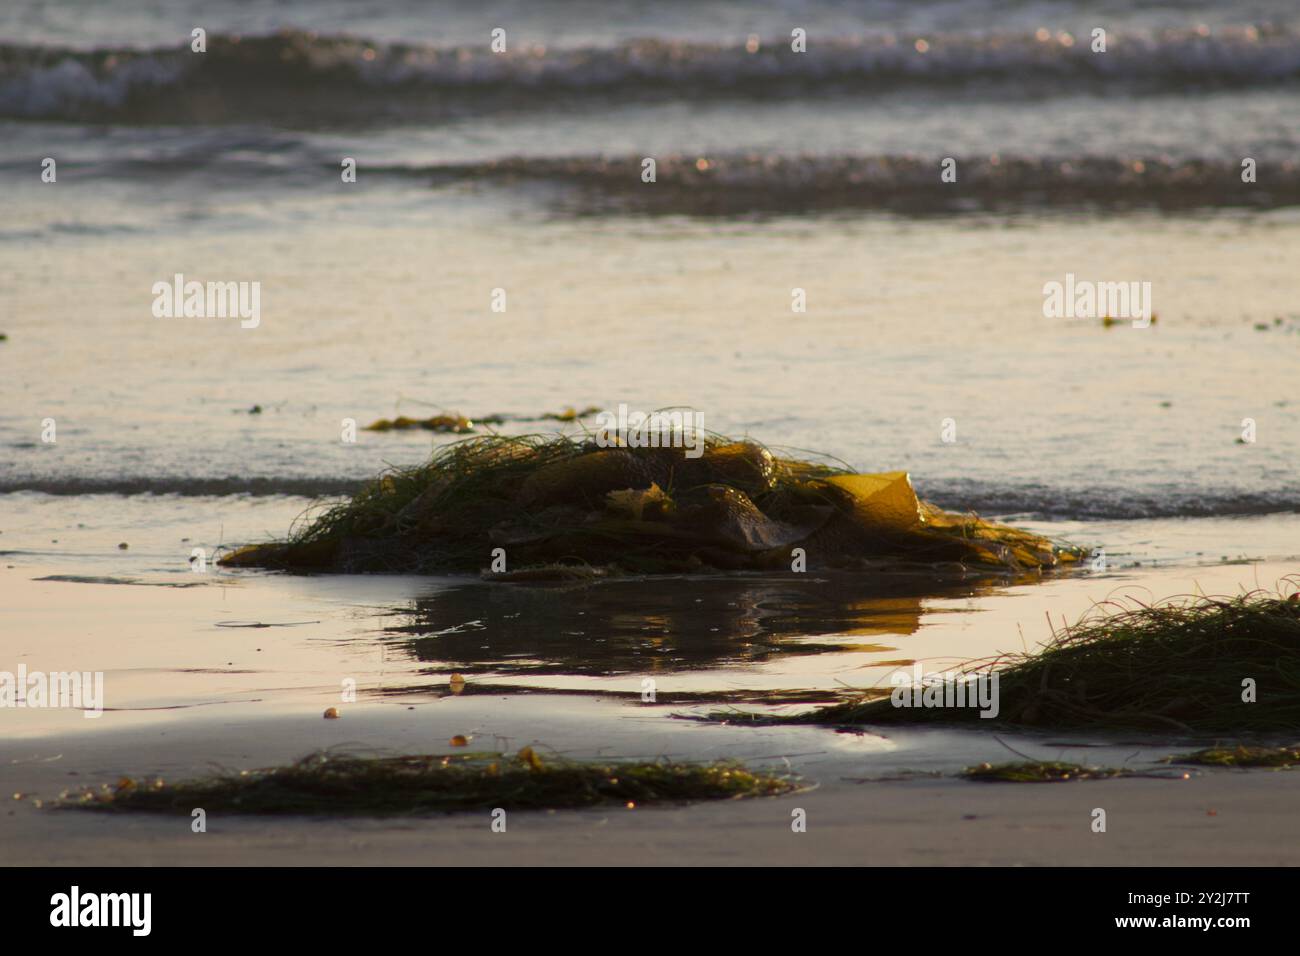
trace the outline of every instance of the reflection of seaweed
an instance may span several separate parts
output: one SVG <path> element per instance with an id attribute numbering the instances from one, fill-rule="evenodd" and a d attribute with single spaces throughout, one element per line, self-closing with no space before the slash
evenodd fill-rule
<path id="1" fill-rule="evenodd" d="M 374 697 L 390 699 L 415 698 L 472 697 L 535 696 L 588 697 L 646 702 L 642 690 L 614 690 L 604 687 L 591 688 L 555 687 L 532 684 L 501 683 L 488 681 L 452 683 L 444 677 L 428 684 L 376 688 L 370 692 Z M 748 689 L 677 691 L 657 689 L 653 703 L 660 705 L 703 704 L 759 704 L 772 706 L 830 704 L 861 696 L 855 692 L 841 689 L 787 688 L 783 689 Z"/>
<path id="2" fill-rule="evenodd" d="M 693 458 L 680 448 L 604 447 L 572 437 L 492 436 L 463 440 L 440 448 L 425 466 L 387 471 L 350 499 L 295 530 L 286 542 L 245 547 L 221 559 L 224 565 L 345 571 L 469 572 L 482 568 L 496 549 L 507 550 L 512 570 L 538 565 L 604 566 L 631 573 L 683 573 L 706 570 L 773 570 L 790 568 L 796 546 L 809 568 L 848 567 L 875 571 L 882 565 L 954 563 L 1016 570 L 1049 568 L 1078 556 L 1034 534 L 941 510 L 917 500 L 906 473 L 858 474 L 829 464 L 776 457 L 759 444 L 710 438 Z"/>
<path id="3" fill-rule="evenodd" d="M 657 580 L 615 579 L 579 588 L 506 587 L 477 583 L 448 588 L 402 612 L 403 623 L 389 627 L 388 632 L 413 636 L 407 647 L 417 659 L 472 673 L 609 675 L 695 669 L 759 662 L 786 656 L 868 650 L 886 652 L 894 648 L 876 642 L 913 633 L 919 625 L 923 596 L 967 596 L 987 589 L 968 581 L 937 585 L 931 579 L 906 579 L 839 573 L 813 577 L 703 576 L 679 579 L 668 589 Z M 819 635 L 834 635 L 834 641 L 808 640 Z"/>

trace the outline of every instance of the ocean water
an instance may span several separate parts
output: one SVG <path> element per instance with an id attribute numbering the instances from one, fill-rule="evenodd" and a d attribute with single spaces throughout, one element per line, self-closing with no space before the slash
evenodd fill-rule
<path id="1" fill-rule="evenodd" d="M 0 12 L 0 382 L 0 550 L 11 569 L 0 588 L 19 602 L 32 576 L 70 578 L 37 590 L 91 588 L 90 579 L 188 575 L 191 552 L 280 534 L 318 495 L 341 495 L 386 465 L 422 462 L 440 436 L 366 432 L 342 442 L 343 421 L 447 411 L 527 417 L 571 407 L 694 408 L 715 431 L 834 456 L 862 470 L 908 470 L 922 496 L 1105 548 L 1128 570 L 1156 565 L 1188 568 L 1246 558 L 1292 559 L 1300 549 L 1300 9 L 1289 1 L 1164 3 L 827 0 L 632 4 L 583 2 L 388 3 L 8 0 Z M 634 671 L 653 641 L 624 658 L 617 637 L 688 599 L 661 587 L 624 612 L 600 611 L 616 656 L 594 661 L 489 627 L 482 644 L 407 656 L 409 668 L 520 676 L 519 659 L 541 660 L 550 681 Z M 1044 316 L 1044 285 L 1067 278 L 1150 283 L 1153 325 Z M 152 287 L 175 277 L 260 283 L 261 319 L 155 317 Z M 328 637 L 339 646 L 382 631 L 371 618 L 399 607 L 416 633 L 447 634 L 485 618 L 473 600 L 427 613 L 419 584 L 401 581 L 379 602 L 357 583 L 358 618 Z M 844 665 L 779 654 L 763 657 L 765 685 L 833 685 Z M 804 598 L 761 588 L 715 601 L 797 622 Z M 708 645 L 711 622 L 701 631 L 715 686 L 753 668 L 756 657 Z M 848 594 L 803 636 L 860 630 L 861 595 Z M 95 624 L 106 637 L 130 630 L 131 611 L 117 607 Z M 180 666 L 157 641 L 135 662 L 164 670 Z M 12 632 L 5 650 L 20 657 L 34 638 Z M 535 419 L 501 426 L 507 432 L 558 428 Z M 207 53 L 190 52 L 193 28 L 207 30 Z M 743 642 L 755 632 L 735 623 L 716 625 Z M 957 182 L 940 181 L 943 159 L 956 159 Z M 356 183 L 341 180 L 344 157 L 357 160 Z M 506 30 L 506 53 L 489 49 L 493 29 Z M 641 181 L 644 158 L 657 160 L 656 183 Z M 907 597 L 915 620 L 938 605 Z M 806 30 L 807 52 L 791 51 L 793 29 Z M 1107 52 L 1090 50 L 1096 27 L 1106 30 Z M 655 665 L 690 670 L 688 652 Z M 41 181 L 44 159 L 56 160 L 57 181 Z M 792 311 L 793 289 L 805 290 L 807 311 Z"/>
<path id="2" fill-rule="evenodd" d="M 341 422 L 430 409 L 534 414 L 572 406 L 695 407 L 714 429 L 833 454 L 865 469 L 908 468 L 924 493 L 983 511 L 1083 517 L 1264 513 L 1300 505 L 1296 301 L 1300 16 L 1293 4 L 1171 4 L 1136 12 L 1121 4 L 825 3 L 599 5 L 579 3 L 395 4 L 115 4 L 12 2 L 0 16 L 0 249 L 4 403 L 0 404 L 0 490 L 339 493 L 387 462 L 410 463 L 428 454 L 428 436 L 364 435 L 356 446 L 340 443 Z M 1071 274 L 1098 281 L 1149 281 L 1157 324 L 1146 330 L 1042 315 L 1043 286 Z M 191 279 L 260 282 L 263 319 L 255 330 L 221 319 L 154 318 L 152 285 L 180 273 Z M 958 182 L 938 182 L 942 158 L 958 159 Z M 189 52 L 193 26 L 208 30 L 208 53 Z M 1107 53 L 1090 52 L 1092 25 L 1107 29 Z M 640 159 L 657 158 L 658 182 L 641 182 Z M 1258 182 L 1240 182 L 1241 158 L 1257 160 Z M 340 181 L 343 156 L 358 160 L 357 183 Z M 494 27 L 506 29 L 507 53 L 487 48 Z M 1257 423 L 1255 443 L 1236 443 L 1247 417 Z M 788 35 L 805 29 L 808 52 L 792 53 Z M 807 312 L 791 312 L 793 288 L 807 290 Z M 41 182 L 44 157 L 57 161 L 57 183 Z M 56 420 L 56 444 L 40 441 L 44 419 Z M 490 311 L 495 288 L 507 291 L 507 312 Z M 945 418 L 955 420 L 956 443 L 939 440 Z"/>

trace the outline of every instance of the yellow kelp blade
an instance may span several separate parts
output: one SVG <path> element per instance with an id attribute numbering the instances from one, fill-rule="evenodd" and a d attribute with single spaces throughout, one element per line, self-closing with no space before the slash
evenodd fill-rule
<path id="1" fill-rule="evenodd" d="M 1010 558 L 1023 567 L 1050 567 L 1062 562 L 1070 563 L 1078 560 L 1081 552 L 1076 549 L 1056 546 L 1051 540 L 1029 531 L 982 519 L 975 515 L 949 512 L 923 501 L 921 508 L 924 526 L 937 532 L 958 537 L 970 543 L 973 548 L 986 551 L 991 555 L 1000 554 Z"/>
<path id="2" fill-rule="evenodd" d="M 887 473 L 839 475 L 825 478 L 826 483 L 841 489 L 853 498 L 855 510 L 865 522 L 883 529 L 902 531 L 916 529 L 921 523 L 920 505 L 907 472 L 900 471 Z"/>

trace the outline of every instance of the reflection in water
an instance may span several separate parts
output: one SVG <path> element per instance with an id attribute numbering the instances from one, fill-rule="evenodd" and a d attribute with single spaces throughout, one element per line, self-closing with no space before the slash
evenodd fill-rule
<path id="1" fill-rule="evenodd" d="M 1009 582 L 1005 577 L 938 584 L 932 579 L 847 574 L 842 576 L 735 576 L 611 580 L 579 587 L 530 587 L 476 582 L 443 590 L 395 613 L 404 622 L 387 628 L 388 633 L 412 635 L 406 646 L 415 659 L 473 673 L 601 676 L 700 669 L 762 662 L 793 655 L 893 650 L 891 638 L 911 634 L 919 628 L 924 598 L 958 598 L 978 595 Z"/>

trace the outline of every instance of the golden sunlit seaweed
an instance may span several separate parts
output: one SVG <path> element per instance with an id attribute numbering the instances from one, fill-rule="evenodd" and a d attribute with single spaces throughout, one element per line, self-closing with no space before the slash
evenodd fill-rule
<path id="1" fill-rule="evenodd" d="M 415 419 L 403 416 L 392 419 L 379 419 L 363 428 L 367 431 L 385 432 L 395 430 L 410 430 L 421 429 L 441 433 L 467 434 L 474 431 L 474 422 L 464 416 L 456 415 L 438 415 L 423 419 Z"/>
<path id="2" fill-rule="evenodd" d="M 906 473 L 861 474 L 827 463 L 777 457 L 759 443 L 710 437 L 692 458 L 682 448 L 602 447 L 581 437 L 489 436 L 465 439 L 437 449 L 426 465 L 388 470 L 350 499 L 295 527 L 286 541 L 244 547 L 221 558 L 223 566 L 358 572 L 474 572 L 490 565 L 494 548 L 506 550 L 509 572 L 536 566 L 575 566 L 631 573 L 676 573 L 709 570 L 789 570 L 799 547 L 808 568 L 880 569 L 882 559 L 900 564 L 946 564 L 1040 570 L 1077 560 L 1080 554 L 1028 532 L 945 511 L 917 499 Z"/>

